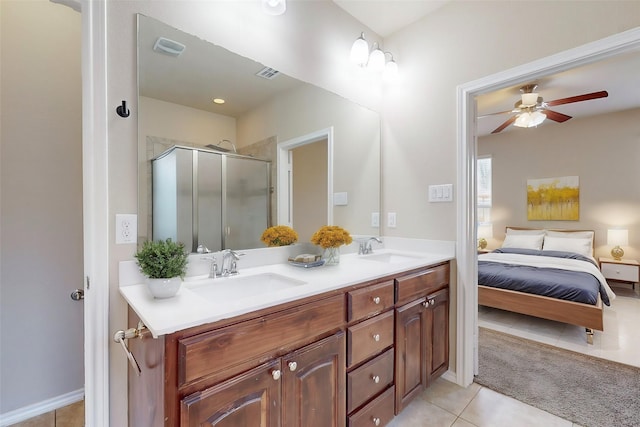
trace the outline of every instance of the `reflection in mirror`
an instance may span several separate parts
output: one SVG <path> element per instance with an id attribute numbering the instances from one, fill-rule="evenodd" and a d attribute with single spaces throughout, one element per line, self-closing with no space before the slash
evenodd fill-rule
<path id="1" fill-rule="evenodd" d="M 342 226 L 355 235 L 378 236 L 380 227 L 371 227 L 371 213 L 380 211 L 380 119 L 378 114 L 332 93 L 289 77 L 277 71 L 148 17 L 138 14 L 138 82 L 139 86 L 138 133 L 139 184 L 138 217 L 139 242 L 160 237 L 154 225 L 154 212 L 167 207 L 152 200 L 152 160 L 176 146 L 233 158 L 250 158 L 270 162 L 270 190 L 268 218 L 272 219 L 271 224 L 286 224 L 295 228 L 304 243 L 320 226 L 333 223 Z M 243 249 L 265 246 L 259 241 L 261 230 L 252 237 L 229 247 Z M 228 232 L 213 213 L 200 210 L 200 223 L 210 217 L 223 233 Z M 168 44 L 179 49 L 154 48 L 160 38 L 169 40 Z M 241 212 L 228 211 L 227 218 L 237 218 Z M 187 247 L 196 248 L 199 242 L 195 239 Z M 215 103 L 213 98 L 222 99 L 225 103 Z M 197 196 L 192 199 L 195 207 L 199 201 Z M 227 242 L 231 242 L 233 236 L 226 235 Z M 180 45 L 185 47 L 178 55 Z M 322 139 L 313 135 L 326 135 Z"/>

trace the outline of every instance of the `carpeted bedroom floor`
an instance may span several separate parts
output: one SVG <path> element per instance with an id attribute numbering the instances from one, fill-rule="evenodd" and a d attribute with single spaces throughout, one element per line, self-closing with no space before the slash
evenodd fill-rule
<path id="1" fill-rule="evenodd" d="M 636 285 L 634 290 L 630 285 L 622 284 L 612 284 L 612 288 L 618 297 L 612 303 L 610 307 L 605 307 L 604 314 L 604 331 L 596 331 L 593 345 L 586 344 L 584 328 L 499 310 L 480 306 L 478 313 L 478 323 L 480 327 L 508 333 L 513 335 L 548 344 L 600 358 L 640 367 L 640 319 L 640 285 Z"/>

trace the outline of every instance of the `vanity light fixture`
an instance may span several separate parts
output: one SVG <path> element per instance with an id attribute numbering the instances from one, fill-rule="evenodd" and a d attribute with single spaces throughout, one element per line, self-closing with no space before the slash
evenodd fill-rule
<path id="1" fill-rule="evenodd" d="M 386 79 L 392 79 L 396 77 L 398 72 L 398 66 L 390 52 L 383 52 L 380 48 L 377 42 L 374 42 L 371 52 L 369 52 L 369 46 L 362 32 L 360 36 L 352 45 L 350 53 L 350 59 L 352 63 L 360 67 L 368 69 L 376 73 L 383 74 Z M 389 55 L 390 59 L 388 61 L 386 55 Z"/>
<path id="2" fill-rule="evenodd" d="M 612 250 L 611 249 L 611 254 L 614 260 L 620 261 L 624 255 L 624 251 L 621 246 L 628 246 L 628 229 L 609 229 L 607 236 L 607 244 L 610 246 L 614 246 Z"/>
<path id="3" fill-rule="evenodd" d="M 275 16 L 284 14 L 286 10 L 286 0 L 261 0 L 262 5 L 262 9 L 264 13 Z"/>

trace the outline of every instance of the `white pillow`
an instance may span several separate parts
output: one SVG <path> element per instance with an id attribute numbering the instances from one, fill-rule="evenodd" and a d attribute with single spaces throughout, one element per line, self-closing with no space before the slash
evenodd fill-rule
<path id="1" fill-rule="evenodd" d="M 572 252 L 580 254 L 588 257 L 592 257 L 592 241 L 588 238 L 570 238 L 562 237 L 546 236 L 544 239 L 544 245 L 543 250 L 551 250 Z"/>
<path id="2" fill-rule="evenodd" d="M 544 234 L 537 235 L 525 234 L 522 235 L 518 234 L 507 234 L 504 241 L 502 245 L 503 248 L 516 248 L 531 249 L 540 250 L 542 247 L 544 236 Z"/>
<path id="3" fill-rule="evenodd" d="M 506 234 L 509 235 L 545 235 L 545 230 L 543 229 L 519 229 L 507 228 L 506 230 Z"/>
<path id="4" fill-rule="evenodd" d="M 587 238 L 593 241 L 594 235 L 594 231 L 577 231 L 573 232 L 567 231 L 568 232 L 561 231 L 557 231 L 547 230 L 546 233 L 547 236 L 567 238 L 575 238 L 582 239 Z"/>

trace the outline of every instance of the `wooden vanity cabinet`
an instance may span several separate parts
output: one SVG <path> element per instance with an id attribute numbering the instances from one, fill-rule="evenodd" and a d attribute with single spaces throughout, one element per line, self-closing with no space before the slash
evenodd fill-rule
<path id="1" fill-rule="evenodd" d="M 260 427 L 337 427 L 384 426 L 432 381 L 448 369 L 449 345 L 449 262 L 392 276 L 250 313 L 229 319 L 180 331 L 154 339 L 146 333 L 144 339 L 129 340 L 129 346 L 142 369 L 141 377 L 129 376 L 129 426 L 173 427 L 209 425 L 219 427 L 255 426 Z M 136 324 L 140 318 L 130 309 L 130 322 Z"/>
<path id="2" fill-rule="evenodd" d="M 449 263 L 396 279 L 396 292 L 398 300 L 396 304 L 395 339 L 395 371 L 396 375 L 395 394 L 395 414 L 401 412 L 413 398 L 420 393 L 434 380 L 448 369 L 449 327 Z"/>
<path id="3" fill-rule="evenodd" d="M 394 302 L 395 286 L 393 280 L 386 280 L 347 293 L 347 319 L 349 323 L 347 331 L 347 409 L 349 426 L 384 426 L 393 416 L 393 399 L 383 398 L 393 394 L 394 374 Z"/>

